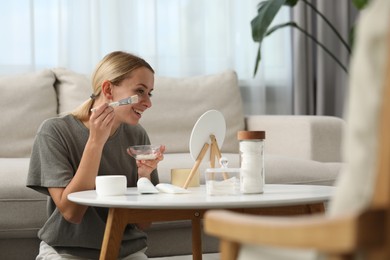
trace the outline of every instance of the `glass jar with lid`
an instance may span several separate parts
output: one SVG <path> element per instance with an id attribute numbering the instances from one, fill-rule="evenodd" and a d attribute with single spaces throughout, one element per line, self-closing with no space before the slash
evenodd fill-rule
<path id="1" fill-rule="evenodd" d="M 240 159 L 240 166 L 241 170 L 240 179 L 241 177 L 240 185 L 240 189 L 241 193 L 247 194 L 254 193 L 263 193 L 265 179 L 264 160 L 264 149 L 265 131 L 238 131 L 237 137 L 239 141 Z"/>

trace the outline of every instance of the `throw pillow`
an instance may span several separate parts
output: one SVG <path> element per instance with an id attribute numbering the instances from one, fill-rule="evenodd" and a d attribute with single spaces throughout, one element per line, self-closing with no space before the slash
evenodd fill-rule
<path id="1" fill-rule="evenodd" d="M 66 114 L 71 112 L 83 103 L 89 98 L 92 93 L 91 81 L 89 77 L 83 74 L 77 73 L 67 69 L 63 68 L 56 68 L 52 70 L 54 72 L 57 79 L 55 86 L 58 93 L 58 102 L 59 104 L 58 111 L 60 115 Z"/>
<path id="2" fill-rule="evenodd" d="M 45 70 L 38 72 L 24 74 L 0 77 L 0 90 L 1 88 L 0 103 L 3 109 L 0 109 L 1 126 L 0 131 L 0 157 L 7 158 L 14 158 L 29 157 L 35 135 L 41 123 L 46 119 L 57 115 L 57 101 L 54 86 L 55 78 L 53 73 L 49 70 Z"/>

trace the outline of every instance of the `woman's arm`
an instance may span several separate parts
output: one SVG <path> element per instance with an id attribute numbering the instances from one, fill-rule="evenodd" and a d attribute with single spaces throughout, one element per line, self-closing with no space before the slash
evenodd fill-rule
<path id="1" fill-rule="evenodd" d="M 88 207 L 72 202 L 67 199 L 68 194 L 79 191 L 95 189 L 95 179 L 97 175 L 102 155 L 104 145 L 110 135 L 113 123 L 114 113 L 112 108 L 105 104 L 97 108 L 92 114 L 88 124 L 90 130 L 90 134 L 87 142 L 78 168 L 74 176 L 68 185 L 64 188 L 48 188 L 49 192 L 54 202 L 64 218 L 71 223 L 80 223 Z"/>

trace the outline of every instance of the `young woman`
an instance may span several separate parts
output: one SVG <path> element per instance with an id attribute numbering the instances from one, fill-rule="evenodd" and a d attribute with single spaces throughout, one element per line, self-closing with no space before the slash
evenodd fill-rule
<path id="1" fill-rule="evenodd" d="M 155 160 L 136 161 L 127 154 L 126 147 L 133 145 L 150 144 L 147 133 L 138 123 L 144 113 L 152 104 L 150 99 L 152 94 L 154 83 L 154 72 L 151 66 L 141 58 L 125 52 L 113 52 L 104 57 L 95 69 L 92 82 L 93 92 L 90 98 L 71 114 L 62 117 L 49 119 L 42 124 L 37 134 L 33 148 L 27 182 L 27 186 L 45 194 L 49 195 L 48 208 L 49 218 L 37 235 L 41 238 L 40 252 L 37 259 L 98 259 L 104 232 L 107 213 L 107 209 L 83 206 L 72 202 L 67 199 L 67 195 L 73 192 L 94 189 L 96 175 L 127 175 L 127 186 L 135 186 L 139 177 L 148 177 L 155 185 L 159 181 L 156 169 L 158 162 L 162 160 L 165 147 L 161 146 L 161 152 Z M 120 252 L 120 258 L 127 259 L 148 259 L 144 253 L 146 249 L 146 237 L 141 224 L 134 224 L 127 227 L 125 231 Z M 108 103 L 130 97 L 138 94 L 138 103 L 114 107 L 109 106 Z"/>

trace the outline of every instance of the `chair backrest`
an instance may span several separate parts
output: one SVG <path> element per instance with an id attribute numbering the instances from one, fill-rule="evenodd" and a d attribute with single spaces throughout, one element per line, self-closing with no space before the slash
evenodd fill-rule
<path id="1" fill-rule="evenodd" d="M 380 122 L 378 134 L 379 134 L 378 154 L 377 169 L 377 177 L 376 182 L 375 189 L 371 206 L 373 208 L 379 208 L 389 210 L 390 208 L 390 43 L 389 45 L 387 70 L 385 82 L 383 90 L 383 95 L 382 110 L 379 118 Z M 389 219 L 388 223 L 390 223 L 390 214 L 389 215 Z M 389 36 L 390 38 L 390 31 Z"/>
<path id="2" fill-rule="evenodd" d="M 329 213 L 331 215 L 337 215 L 341 213 L 357 212 L 382 205 L 382 208 L 387 206 L 389 199 L 386 185 L 390 184 L 387 180 L 387 175 L 379 171 L 379 160 L 384 160 L 380 157 L 386 148 L 382 139 L 386 139 L 386 130 L 381 130 L 388 128 L 388 120 L 383 109 L 389 102 L 386 95 L 388 87 L 389 47 L 390 2 L 386 0 L 376 0 L 370 2 L 369 6 L 361 14 L 357 24 L 355 46 L 350 66 L 350 70 L 348 102 L 345 111 L 347 124 L 344 138 L 343 155 L 347 163 L 341 173 L 337 183 L 337 191 L 331 203 Z M 384 132 L 385 136 L 379 136 Z"/>
<path id="3" fill-rule="evenodd" d="M 375 189 L 370 207 L 373 210 L 383 210 L 385 214 L 385 231 L 384 233 L 388 235 L 384 239 L 384 244 L 380 252 L 382 258 L 383 257 L 390 258 L 390 183 L 390 41 L 389 39 L 387 58 L 387 67 L 383 90 L 383 95 L 381 111 L 379 118 L 380 122 L 378 132 L 378 142 L 377 172 Z M 390 39 L 390 28 L 389 30 L 388 38 Z M 374 254 L 373 259 L 378 258 Z"/>

